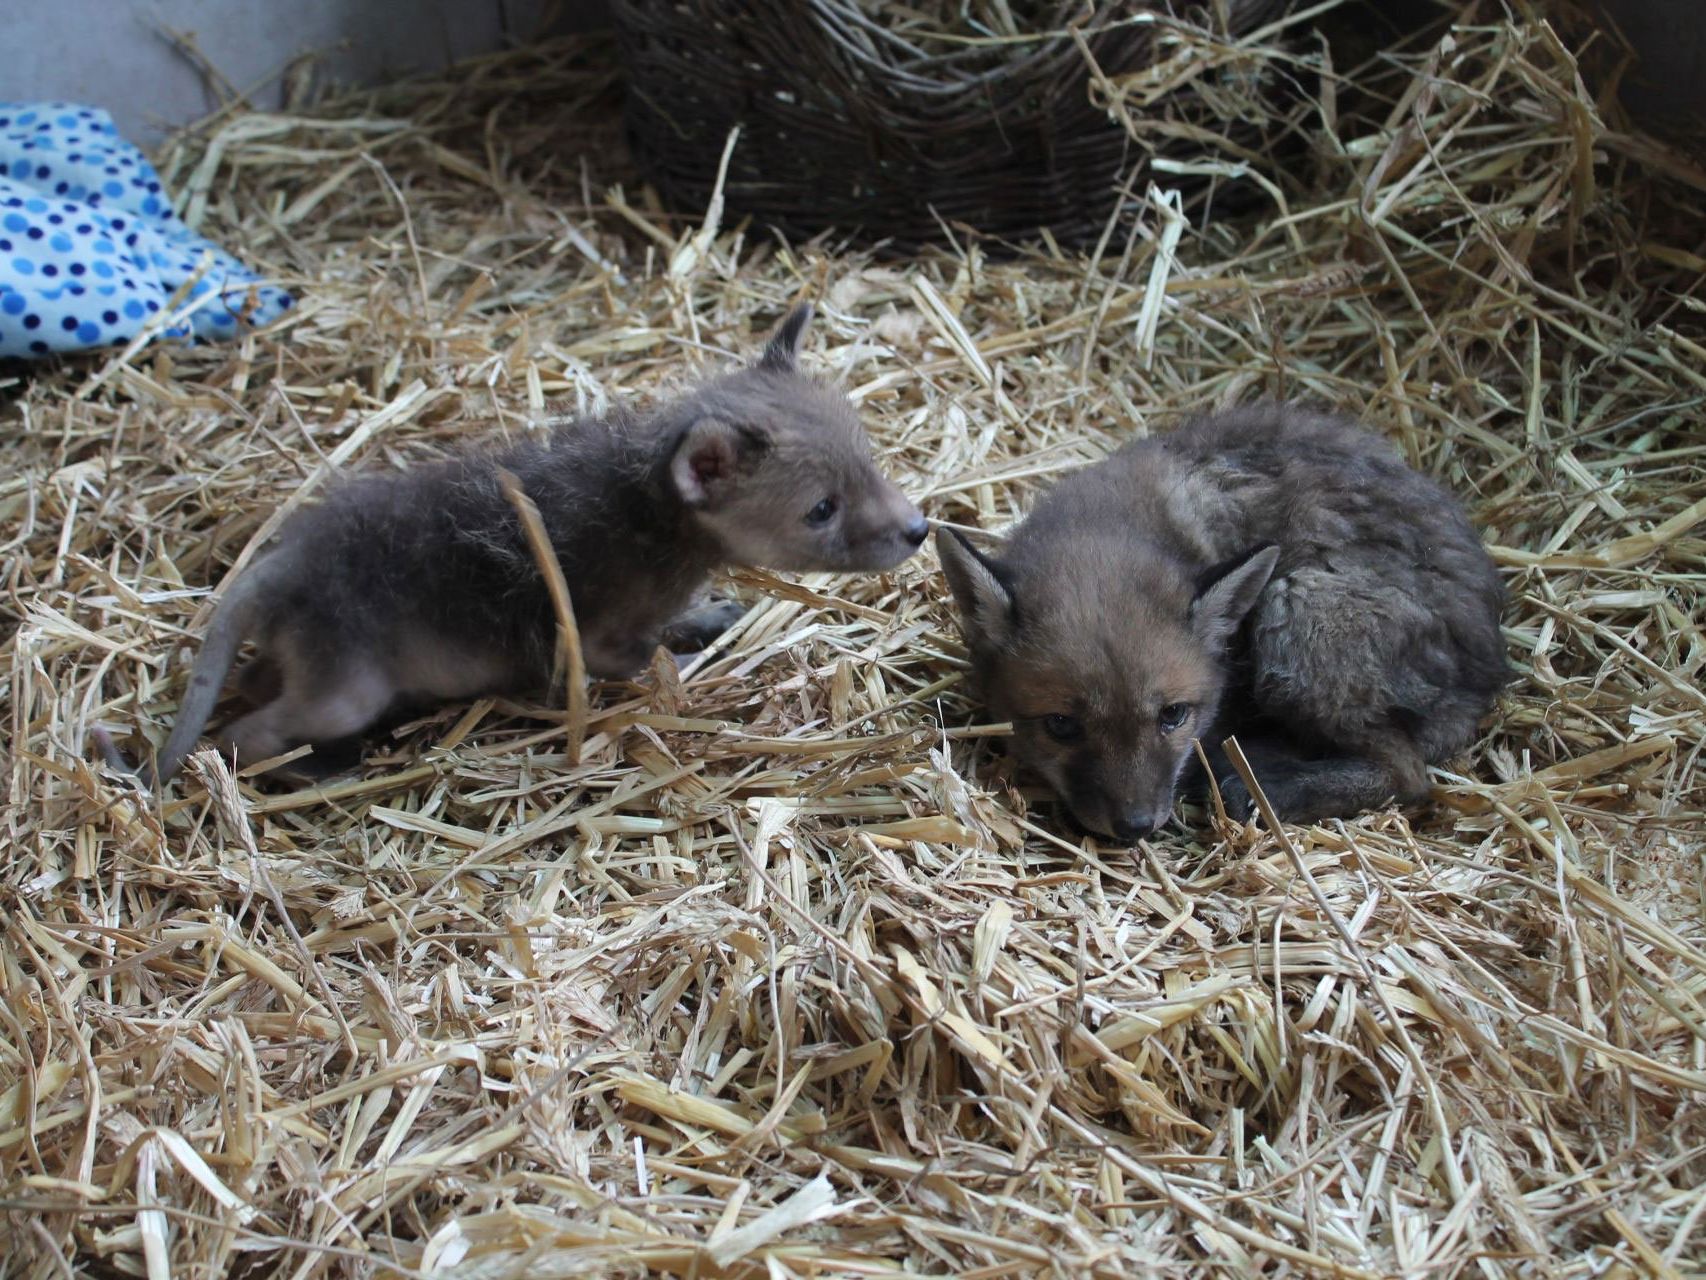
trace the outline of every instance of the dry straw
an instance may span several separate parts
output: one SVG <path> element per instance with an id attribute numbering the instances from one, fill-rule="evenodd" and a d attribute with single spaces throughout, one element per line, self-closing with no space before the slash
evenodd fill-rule
<path id="1" fill-rule="evenodd" d="M 970 242 L 887 266 L 837 242 L 785 243 L 758 226 L 663 217 L 621 169 L 607 49 L 553 44 L 303 115 L 226 111 L 162 158 L 199 225 L 292 285 L 302 305 L 277 329 L 235 343 L 7 374 L 1 498 L 9 632 L 0 1008 L 0 1168 L 8 1276 L 867 1276 L 895 1273 L 1699 1276 L 1706 1251 L 1706 931 L 1702 902 L 1706 400 L 1706 174 L 1603 115 L 1554 29 L 1481 3 L 1438 38 L 1358 68 L 1294 60 L 1313 158 L 1273 185 L 1264 217 L 1185 223 L 1140 190 L 1091 256 L 1033 250 L 997 263 Z M 1469 499 L 1508 573 L 1514 682 L 1478 748 L 1439 773 L 1436 806 L 1285 832 L 1197 825 L 1132 851 L 1080 842 L 1002 768 L 963 685 L 963 653 L 930 555 L 879 578 L 738 579 L 752 612 L 702 663 L 595 690 L 576 765 L 560 706 L 454 705 L 372 746 L 361 771 L 318 793 L 253 786 L 204 753 L 164 804 L 142 797 L 84 755 L 92 725 L 161 738 L 214 589 L 287 509 L 348 468 L 387 468 L 489 437 L 536 431 L 550 399 L 591 410 L 723 365 L 803 293 L 822 302 L 809 360 L 861 400 L 887 464 L 936 519 L 998 530 L 1052 477 L 1184 412 L 1269 393 L 1356 409 Z"/>

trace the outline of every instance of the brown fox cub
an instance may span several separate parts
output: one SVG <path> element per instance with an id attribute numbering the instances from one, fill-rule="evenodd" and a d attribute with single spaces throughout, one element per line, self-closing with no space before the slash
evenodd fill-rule
<path id="1" fill-rule="evenodd" d="M 355 479 L 285 523 L 274 545 L 229 588 L 208 631 L 170 738 L 158 757 L 156 777 L 168 781 L 201 735 L 242 642 L 253 639 L 259 654 L 239 677 L 256 708 L 223 730 L 220 746 L 246 765 L 304 744 L 344 743 L 399 708 L 496 692 L 544 693 L 555 652 L 555 613 L 517 516 L 500 488 L 499 468 L 509 469 L 536 504 L 570 588 L 587 669 L 594 677 L 624 677 L 643 666 L 662 638 L 697 648 L 740 615 L 739 606 L 687 611 L 714 569 L 732 564 L 798 570 L 883 570 L 907 559 L 928 536 L 926 519 L 874 466 L 865 433 L 849 400 L 799 373 L 796 355 L 812 310 L 804 305 L 788 315 L 755 363 L 652 410 L 562 426 L 547 438 L 395 474 Z"/>
<path id="2" fill-rule="evenodd" d="M 1217 748 L 1236 733 L 1265 793 L 1287 820 L 1307 821 L 1426 795 L 1427 767 L 1469 744 L 1507 673 L 1498 619 L 1504 595 L 1493 565 L 1455 497 L 1405 464 L 1391 445 L 1346 420 L 1284 405 L 1257 405 L 1195 420 L 1168 435 L 1139 440 L 1055 485 L 1002 547 L 987 555 L 946 528 L 936 538 L 983 692 L 996 718 L 1013 720 L 1017 755 L 1044 776 L 1085 828 L 1129 842 L 1167 822 L 1193 738 L 1203 741 L 1223 794 L 1241 816 L 1251 800 Z"/>

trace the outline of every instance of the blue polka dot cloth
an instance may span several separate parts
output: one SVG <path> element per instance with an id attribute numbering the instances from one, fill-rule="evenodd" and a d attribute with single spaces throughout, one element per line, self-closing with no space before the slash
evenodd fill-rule
<path id="1" fill-rule="evenodd" d="M 152 166 L 138 149 L 120 137 L 107 112 L 70 103 L 0 103 L 0 357 L 32 358 L 113 346 L 133 340 L 210 257 L 210 265 L 176 309 L 190 312 L 159 330 L 164 337 L 215 340 L 233 337 L 243 327 L 269 323 L 290 308 L 293 299 L 190 230 L 174 213 Z"/>

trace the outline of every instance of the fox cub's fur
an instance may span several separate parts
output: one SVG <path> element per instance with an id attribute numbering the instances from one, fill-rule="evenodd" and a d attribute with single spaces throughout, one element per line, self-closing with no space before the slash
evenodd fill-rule
<path id="1" fill-rule="evenodd" d="M 727 564 L 802 570 L 883 570 L 909 557 L 929 534 L 926 519 L 873 464 L 865 433 L 848 398 L 800 373 L 796 358 L 812 309 L 790 312 L 755 363 L 651 410 L 565 424 L 547 439 L 479 452 L 407 472 L 354 479 L 284 523 L 274 544 L 226 591 L 195 665 L 176 725 L 159 756 L 156 777 L 168 781 L 201 734 L 241 644 L 252 639 L 259 653 L 239 679 L 254 709 L 222 730 L 220 746 L 247 765 L 307 742 L 322 747 L 352 739 L 398 708 L 488 693 L 543 693 L 555 650 L 555 613 L 518 519 L 500 487 L 500 467 L 513 472 L 537 506 L 570 587 L 587 668 L 594 677 L 623 677 L 642 667 L 662 639 L 693 648 L 740 615 L 739 606 L 690 610 L 712 571 Z"/>
<path id="2" fill-rule="evenodd" d="M 1168 820 L 1194 738 L 1208 750 L 1219 786 L 1236 813 L 1248 814 L 1251 799 L 1217 748 L 1236 733 L 1267 796 L 1286 820 L 1306 821 L 1426 795 L 1426 768 L 1469 744 L 1507 673 L 1498 621 L 1504 595 L 1494 567 L 1455 497 L 1406 465 L 1388 443 L 1342 418 L 1270 403 L 1198 419 L 1167 435 L 1137 441 L 1054 486 L 1000 549 L 983 553 L 951 530 L 938 531 L 937 547 L 960 610 L 977 677 L 994 716 L 1013 721 L 1017 754 L 1045 777 L 1084 827 L 1125 841 L 1141 838 Z"/>

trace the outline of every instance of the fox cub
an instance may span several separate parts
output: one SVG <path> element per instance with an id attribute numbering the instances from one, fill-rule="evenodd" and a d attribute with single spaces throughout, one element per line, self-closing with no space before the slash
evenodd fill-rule
<path id="1" fill-rule="evenodd" d="M 1428 768 L 1469 744 L 1507 674 L 1499 620 L 1504 594 L 1494 566 L 1456 498 L 1406 465 L 1390 444 L 1343 418 L 1269 403 L 1196 419 L 1168 435 L 1136 441 L 1057 484 L 1001 547 L 986 553 L 947 528 L 936 539 L 984 697 L 996 717 L 1013 721 L 1017 755 L 1044 777 L 1084 828 L 1130 842 L 1166 823 L 1195 738 L 1202 741 L 1226 801 L 1243 817 L 1252 801 L 1218 748 L 1235 733 L 1264 791 L 1285 820 L 1308 821 L 1426 796 Z"/>
<path id="2" fill-rule="evenodd" d="M 195 664 L 177 721 L 149 781 L 167 782 L 202 734 L 242 643 L 253 639 L 259 653 L 238 679 L 254 709 L 221 731 L 220 746 L 246 766 L 306 742 L 324 748 L 352 740 L 396 709 L 498 692 L 539 693 L 549 682 L 555 650 L 555 615 L 536 562 L 500 483 L 500 468 L 511 470 L 537 505 L 571 590 L 589 673 L 619 679 L 642 667 L 660 641 L 700 645 L 740 614 L 740 606 L 692 607 L 713 570 L 734 564 L 796 570 L 881 571 L 907 559 L 928 536 L 926 519 L 874 463 L 864 428 L 848 398 L 802 373 L 797 358 L 812 310 L 802 305 L 788 314 L 755 362 L 652 409 L 563 424 L 547 439 L 489 448 L 406 472 L 358 477 L 284 523 L 274 544 L 225 593 Z"/>

